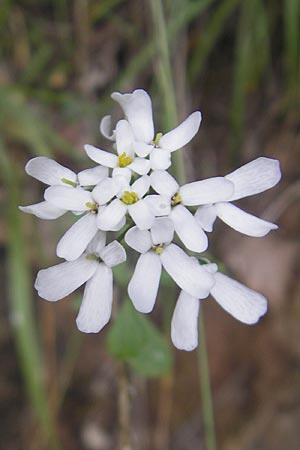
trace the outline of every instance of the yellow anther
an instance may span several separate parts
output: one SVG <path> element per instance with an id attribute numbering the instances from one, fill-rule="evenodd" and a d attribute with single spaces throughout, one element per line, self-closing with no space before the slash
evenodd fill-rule
<path id="1" fill-rule="evenodd" d="M 122 154 L 118 156 L 118 163 L 119 167 L 125 167 L 129 165 L 132 161 L 132 158 L 129 156 L 124 152 Z"/>
<path id="2" fill-rule="evenodd" d="M 138 195 L 134 192 L 129 191 L 125 191 L 122 197 L 121 196 L 121 200 L 124 204 L 129 205 L 133 204 L 139 201 L 139 199 Z"/>
<path id="3" fill-rule="evenodd" d="M 161 255 L 163 252 L 163 246 L 164 245 L 161 244 L 153 246 L 153 250 L 154 250 L 156 254 Z"/>
<path id="4" fill-rule="evenodd" d="M 98 209 L 98 207 L 96 203 L 86 202 L 85 205 L 90 209 L 93 211 L 97 211 Z"/>
<path id="5" fill-rule="evenodd" d="M 71 185 L 73 187 L 77 187 L 78 183 L 76 182 L 74 182 L 65 178 L 62 178 L 61 181 L 66 184 Z"/>
<path id="6" fill-rule="evenodd" d="M 181 203 L 182 201 L 182 199 L 178 192 L 172 197 L 171 201 L 171 205 L 174 206 L 175 206 Z"/>
<path id="7" fill-rule="evenodd" d="M 154 146 L 158 146 L 160 140 L 163 135 L 163 133 L 157 133 L 155 138 L 153 142 Z"/>
<path id="8" fill-rule="evenodd" d="M 86 259 L 89 260 L 94 261 L 98 261 L 99 259 L 99 257 L 97 255 L 93 254 L 88 254 L 87 256 L 86 254 Z"/>

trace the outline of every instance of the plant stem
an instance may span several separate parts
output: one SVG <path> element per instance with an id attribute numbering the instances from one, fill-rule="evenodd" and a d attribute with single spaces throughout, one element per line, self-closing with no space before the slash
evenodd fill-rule
<path id="1" fill-rule="evenodd" d="M 200 384 L 202 404 L 203 418 L 206 450 L 217 450 L 216 442 L 216 438 L 215 429 L 213 408 L 209 368 L 207 355 L 207 351 L 205 333 L 204 321 L 203 312 L 203 308 L 201 308 L 199 320 L 199 337 L 198 358 L 200 377 Z"/>
<path id="2" fill-rule="evenodd" d="M 128 374 L 126 364 L 121 362 L 118 368 L 118 376 L 119 396 L 119 400 L 118 404 L 119 410 L 119 419 L 120 441 L 120 450 L 132 450 L 130 423 L 130 406 L 129 389 L 129 385 Z"/>

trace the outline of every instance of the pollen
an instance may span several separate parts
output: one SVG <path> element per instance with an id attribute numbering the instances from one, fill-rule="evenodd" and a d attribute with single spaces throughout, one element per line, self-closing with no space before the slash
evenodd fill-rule
<path id="1" fill-rule="evenodd" d="M 125 191 L 122 197 L 121 196 L 121 200 L 124 204 L 129 205 L 133 204 L 139 201 L 139 199 L 138 195 L 134 192 L 129 191 Z"/>
<path id="2" fill-rule="evenodd" d="M 161 255 L 163 252 L 163 246 L 164 245 L 161 244 L 153 246 L 153 250 L 154 250 L 156 254 Z"/>
<path id="3" fill-rule="evenodd" d="M 122 168 L 127 166 L 132 162 L 132 158 L 125 153 L 124 151 L 122 154 L 118 156 L 118 161 L 119 167 L 123 167 Z"/>
<path id="4" fill-rule="evenodd" d="M 157 133 L 155 138 L 153 142 L 154 146 L 155 146 L 157 147 L 161 138 L 163 135 L 163 133 Z"/>
<path id="5" fill-rule="evenodd" d="M 171 205 L 174 206 L 175 206 L 181 203 L 182 201 L 182 199 L 178 192 L 176 193 L 175 193 L 171 200 Z"/>

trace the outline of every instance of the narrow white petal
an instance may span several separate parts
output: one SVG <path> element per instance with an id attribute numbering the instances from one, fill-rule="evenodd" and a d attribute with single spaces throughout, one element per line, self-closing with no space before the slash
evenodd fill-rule
<path id="1" fill-rule="evenodd" d="M 171 325 L 171 335 L 172 341 L 176 348 L 187 351 L 192 351 L 198 346 L 198 320 L 200 301 L 196 298 L 183 291 L 182 290 L 177 301 L 173 315 Z"/>
<path id="2" fill-rule="evenodd" d="M 135 141 L 133 144 L 134 153 L 140 157 L 144 157 L 143 158 L 149 155 L 153 149 L 154 147 L 154 145 L 145 143 L 146 142 L 141 142 Z"/>
<path id="3" fill-rule="evenodd" d="M 97 148 L 91 145 L 87 144 L 84 147 L 87 154 L 89 158 L 98 163 L 106 167 L 113 168 L 117 166 L 118 162 L 118 157 L 115 155 L 111 153 Z"/>
<path id="4" fill-rule="evenodd" d="M 135 226 L 131 228 L 130 228 L 126 234 L 125 237 L 125 242 L 126 242 L 128 246 L 141 253 L 146 253 L 152 246 L 152 241 L 150 232 L 146 230 L 141 230 L 137 227 Z"/>
<path id="5" fill-rule="evenodd" d="M 129 167 L 119 168 L 121 167 L 117 167 L 113 169 L 112 173 L 112 177 L 118 185 L 119 187 L 119 191 L 123 189 L 124 187 L 129 185 L 131 180 L 132 175 L 132 171 Z"/>
<path id="6" fill-rule="evenodd" d="M 104 231 L 98 230 L 96 234 L 92 240 L 89 244 L 86 251 L 87 254 L 94 254 L 99 255 L 100 252 L 106 244 L 106 234 L 108 234 Z"/>
<path id="7" fill-rule="evenodd" d="M 234 184 L 227 180 L 223 177 L 216 177 L 194 182 L 186 184 L 179 189 L 179 193 L 182 199 L 183 204 L 190 206 L 200 205 L 213 203 L 226 200 L 232 195 L 234 188 Z"/>
<path id="8" fill-rule="evenodd" d="M 62 216 L 62 215 L 66 213 L 66 210 L 64 209 L 59 208 L 53 205 L 46 201 L 44 201 L 39 203 L 26 206 L 19 206 L 19 209 L 23 212 L 27 213 L 32 214 L 39 218 L 44 219 L 52 220 Z"/>
<path id="9" fill-rule="evenodd" d="M 86 169 L 78 173 L 78 179 L 80 186 L 94 186 L 101 182 L 103 180 L 108 177 L 108 168 L 103 166 L 96 166 L 96 167 L 88 169 Z"/>
<path id="10" fill-rule="evenodd" d="M 134 154 L 134 150 L 132 146 L 132 145 L 134 141 L 134 135 L 132 129 L 127 120 L 119 120 L 116 126 L 116 145 L 117 151 L 119 155 L 125 152 L 127 155 L 132 157 Z"/>
<path id="11" fill-rule="evenodd" d="M 105 115 L 100 122 L 100 130 L 101 134 L 109 140 L 114 141 L 115 141 L 115 130 L 112 129 L 111 116 L 109 115 Z"/>
<path id="12" fill-rule="evenodd" d="M 113 296 L 113 283 L 112 270 L 103 264 L 99 264 L 96 272 L 90 280 L 86 283 L 82 303 L 76 321 L 77 326 L 80 331 L 87 333 L 97 333 L 107 324 L 110 319 L 111 315 Z"/>
<path id="13" fill-rule="evenodd" d="M 171 152 L 168 150 L 158 148 L 154 148 L 150 154 L 150 161 L 151 169 L 154 170 L 167 170 L 171 165 Z"/>
<path id="14" fill-rule="evenodd" d="M 174 232 L 174 226 L 172 221 L 168 218 L 156 218 L 151 228 L 151 234 L 152 240 L 154 245 L 169 243 L 173 240 Z"/>
<path id="15" fill-rule="evenodd" d="M 35 288 L 38 292 L 39 296 L 49 301 L 57 301 L 67 296 L 83 284 L 90 278 L 91 278 L 97 269 L 98 263 L 94 261 L 87 260 L 85 256 L 84 256 L 74 261 L 66 262 L 56 265 L 49 268 L 40 270 L 35 281 Z"/>
<path id="16" fill-rule="evenodd" d="M 208 295 L 214 283 L 214 279 L 212 275 L 206 272 L 194 259 L 190 257 L 180 248 L 174 244 L 170 244 L 164 248 L 160 257 L 164 268 L 178 285 L 179 287 L 187 292 L 191 295 L 198 298 L 206 298 Z"/>
<path id="17" fill-rule="evenodd" d="M 158 291 L 161 273 L 161 266 L 160 257 L 152 251 L 146 253 L 141 255 L 138 260 L 136 266 L 134 273 L 128 285 L 128 294 L 134 305 L 137 310 L 143 313 L 147 313 L 151 312 L 154 306 Z"/>
<path id="18" fill-rule="evenodd" d="M 235 318 L 244 323 L 249 324 L 255 324 L 259 319 L 262 316 L 267 312 L 267 299 L 261 294 L 248 288 L 240 283 L 220 273 L 216 273 L 215 278 L 216 282 L 210 293 L 220 305 L 224 309 Z"/>
<path id="19" fill-rule="evenodd" d="M 113 178 L 107 178 L 101 182 L 96 186 L 95 187 L 92 192 L 92 195 L 96 202 L 100 205 L 104 205 L 109 201 L 118 193 L 119 189 L 117 184 Z"/>
<path id="20" fill-rule="evenodd" d="M 161 170 L 157 170 L 152 172 L 150 176 L 151 184 L 152 188 L 159 194 L 171 197 L 176 193 L 179 187 L 179 186 L 177 182 L 168 172 Z"/>
<path id="21" fill-rule="evenodd" d="M 110 96 L 120 104 L 133 130 L 135 136 L 137 140 L 148 143 L 154 138 L 154 130 L 152 114 L 152 106 L 151 99 L 147 92 L 139 88 L 132 93 L 126 94 L 115 92 Z"/>
<path id="22" fill-rule="evenodd" d="M 143 175 L 136 180 L 131 187 L 133 192 L 137 192 L 136 193 L 140 199 L 141 198 L 146 194 L 150 187 L 150 177 L 147 175 Z"/>
<path id="23" fill-rule="evenodd" d="M 131 217 L 138 228 L 142 230 L 146 230 L 150 228 L 153 224 L 154 220 L 154 215 L 152 211 L 146 202 L 143 199 L 138 201 L 138 202 L 128 206 L 128 212 Z"/>
<path id="24" fill-rule="evenodd" d="M 122 220 L 126 213 L 127 209 L 124 203 L 123 203 L 118 199 L 114 199 L 110 204 L 106 206 L 98 212 L 97 223 L 100 230 L 108 231 L 112 231 L 115 226 Z"/>
<path id="25" fill-rule="evenodd" d="M 86 211 L 92 209 L 86 203 L 94 203 L 91 193 L 85 190 L 80 187 L 75 188 L 71 188 L 64 186 L 52 186 L 47 188 L 44 195 L 46 201 L 60 208 L 73 211 Z"/>
<path id="26" fill-rule="evenodd" d="M 108 267 L 113 267 L 122 263 L 126 261 L 126 253 L 124 248 L 119 242 L 115 240 L 102 249 L 99 254 L 100 257 L 103 261 Z"/>
<path id="27" fill-rule="evenodd" d="M 88 213 L 82 217 L 69 228 L 69 229 L 62 237 L 58 243 L 56 251 L 58 257 L 64 258 L 68 261 L 72 261 L 76 259 L 81 256 L 86 249 L 89 243 L 93 238 L 96 234 L 98 230 L 96 218 L 96 215 L 92 213 Z"/>
<path id="28" fill-rule="evenodd" d="M 217 217 L 217 214 L 216 209 L 214 205 L 205 205 L 201 206 L 197 209 L 195 214 L 195 218 L 200 225 L 204 230 L 208 232 L 212 232 L 215 221 Z"/>
<path id="29" fill-rule="evenodd" d="M 190 116 L 174 129 L 162 136 L 159 142 L 159 147 L 172 151 L 176 150 L 186 145 L 195 135 L 198 131 L 200 126 L 201 120 L 201 112 L 197 111 L 190 115 Z"/>
<path id="30" fill-rule="evenodd" d="M 140 175 L 145 175 L 149 172 L 150 168 L 150 162 L 148 159 L 136 157 L 133 161 L 128 167 L 130 167 L 131 170 Z"/>
<path id="31" fill-rule="evenodd" d="M 157 194 L 150 194 L 152 195 L 148 195 L 143 199 L 147 202 L 151 209 L 153 213 L 156 217 L 169 215 L 171 211 L 170 199 L 169 197 Z"/>
<path id="32" fill-rule="evenodd" d="M 264 236 L 274 229 L 278 229 L 278 226 L 270 222 L 264 220 L 252 215 L 229 203 L 219 203 L 215 205 L 217 213 L 219 218 L 229 226 L 238 231 L 249 236 L 260 237 Z"/>
<path id="33" fill-rule="evenodd" d="M 169 216 L 172 221 L 174 225 L 175 231 L 180 239 L 184 243 L 185 247 L 192 251 L 197 252 L 202 252 L 206 250 L 208 245 L 208 240 L 206 235 L 200 225 L 196 220 L 192 213 L 188 209 L 181 205 L 178 205 L 172 209 L 170 216 Z"/>
<path id="34" fill-rule="evenodd" d="M 264 157 L 260 157 L 244 165 L 226 176 L 226 178 L 234 183 L 234 193 L 228 200 L 232 201 L 262 192 L 276 185 L 281 179 L 280 161 L 273 159 Z"/>
<path id="35" fill-rule="evenodd" d="M 58 185 L 65 184 L 62 179 L 68 180 L 74 183 L 76 183 L 77 178 L 74 172 L 58 163 L 54 160 L 47 157 L 37 157 L 28 161 L 25 167 L 27 174 L 33 177 L 46 184 L 51 185 Z"/>

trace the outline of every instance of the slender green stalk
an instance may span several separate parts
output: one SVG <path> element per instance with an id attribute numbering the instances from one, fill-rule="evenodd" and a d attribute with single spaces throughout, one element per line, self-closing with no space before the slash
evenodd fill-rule
<path id="1" fill-rule="evenodd" d="M 199 338 L 198 357 L 200 377 L 200 383 L 202 404 L 203 418 L 205 434 L 205 442 L 206 450 L 217 450 L 216 439 L 214 419 L 212 396 L 211 390 L 209 369 L 206 343 L 204 321 L 203 312 L 203 308 L 200 312 L 199 325 Z"/>
<path id="2" fill-rule="evenodd" d="M 171 128 L 176 125 L 177 119 L 177 112 L 174 82 L 172 74 L 167 35 L 167 28 L 164 16 L 163 5 L 161 0 L 150 0 L 150 4 L 153 18 L 154 34 L 156 40 L 157 52 L 157 60 L 155 59 L 157 66 L 158 83 L 164 103 L 164 112 L 167 124 Z M 203 410 L 206 450 L 216 450 L 216 444 L 213 409 L 210 384 L 204 325 L 200 314 L 199 330 L 200 342 L 198 354 L 200 377 L 200 382 Z M 173 160 L 173 172 L 180 184 L 184 184 L 186 179 L 184 161 L 181 152 L 176 152 L 176 159 Z"/>

